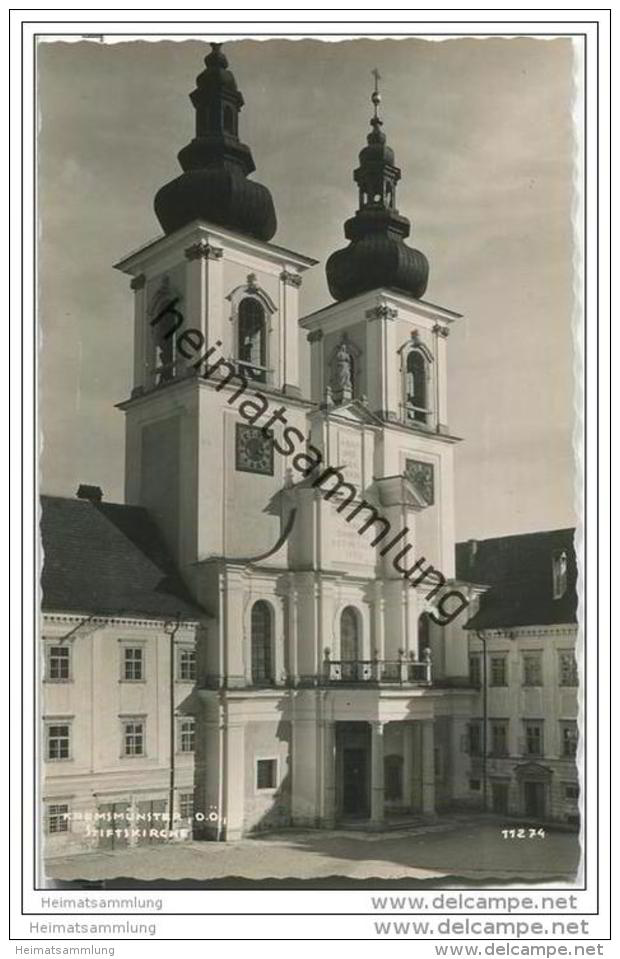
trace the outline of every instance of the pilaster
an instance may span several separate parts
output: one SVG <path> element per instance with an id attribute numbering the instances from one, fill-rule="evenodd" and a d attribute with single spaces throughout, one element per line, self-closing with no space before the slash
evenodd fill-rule
<path id="1" fill-rule="evenodd" d="M 225 751 L 225 837 L 228 842 L 240 839 L 243 834 L 245 791 L 245 724 L 240 721 L 232 721 L 228 720 L 224 731 Z"/>
<path id="2" fill-rule="evenodd" d="M 425 815 L 435 815 L 435 770 L 434 747 L 435 742 L 434 733 L 434 720 L 422 720 L 422 810 Z"/>
<path id="3" fill-rule="evenodd" d="M 371 726 L 371 810 L 370 821 L 376 826 L 380 826 L 384 820 L 384 724 L 379 721 L 372 721 Z"/>

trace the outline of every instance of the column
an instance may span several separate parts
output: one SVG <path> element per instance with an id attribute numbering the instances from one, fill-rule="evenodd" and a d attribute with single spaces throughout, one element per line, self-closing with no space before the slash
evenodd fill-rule
<path id="1" fill-rule="evenodd" d="M 333 828 L 335 821 L 336 795 L 335 752 L 335 722 L 327 720 L 321 722 L 322 734 L 323 780 L 323 789 L 321 815 L 321 826 L 329 828 Z"/>
<path id="2" fill-rule="evenodd" d="M 384 822 L 384 741 L 383 737 L 384 725 L 381 721 L 372 721 L 371 726 L 371 794 L 370 798 L 371 804 L 371 823 L 378 826 Z"/>
<path id="3" fill-rule="evenodd" d="M 413 726 L 412 722 L 403 722 L 403 802 L 406 809 L 411 810 L 413 806 L 413 759 L 414 749 Z"/>
<path id="4" fill-rule="evenodd" d="M 434 750 L 434 720 L 424 720 L 422 723 L 422 810 L 425 815 L 435 815 L 435 773 Z"/>
<path id="5" fill-rule="evenodd" d="M 285 606 L 286 622 L 286 632 L 285 641 L 287 645 L 287 660 L 288 678 L 290 685 L 297 686 L 299 681 L 298 658 L 298 600 L 295 576 L 293 574 L 288 577 L 287 598 Z"/>

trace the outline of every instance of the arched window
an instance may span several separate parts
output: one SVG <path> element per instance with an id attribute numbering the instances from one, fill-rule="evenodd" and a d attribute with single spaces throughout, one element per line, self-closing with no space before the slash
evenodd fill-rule
<path id="1" fill-rule="evenodd" d="M 384 777 L 385 801 L 394 801 L 402 800 L 403 794 L 403 757 L 396 754 L 385 756 L 384 765 Z"/>
<path id="2" fill-rule="evenodd" d="M 347 606 L 342 612 L 340 622 L 340 644 L 342 667 L 342 679 L 356 680 L 358 673 L 358 663 L 361 658 L 361 648 L 358 613 L 353 607 Z"/>
<path id="3" fill-rule="evenodd" d="M 273 682 L 272 655 L 272 616 L 270 607 L 265 601 L 259 600 L 253 605 L 251 613 L 251 668 L 253 684 L 264 684 Z"/>
<path id="4" fill-rule="evenodd" d="M 238 357 L 243 365 L 243 370 L 250 378 L 264 382 L 266 373 L 266 329 L 264 308 L 258 300 L 252 297 L 246 297 L 239 303 L 238 318 Z"/>
<path id="5" fill-rule="evenodd" d="M 426 613 L 421 614 L 418 620 L 418 652 L 420 660 L 423 657 L 425 649 L 430 648 L 430 621 L 429 614 L 425 612 Z"/>
<path id="6" fill-rule="evenodd" d="M 427 363 L 423 354 L 419 349 L 411 349 L 407 356 L 406 367 L 406 397 L 407 415 L 409 419 L 426 423 L 427 419 Z"/>

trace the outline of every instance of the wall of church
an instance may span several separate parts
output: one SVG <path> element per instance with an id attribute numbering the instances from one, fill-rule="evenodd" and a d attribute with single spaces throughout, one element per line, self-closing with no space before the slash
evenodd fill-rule
<path id="1" fill-rule="evenodd" d="M 198 456 L 198 501 L 195 505 L 194 524 L 197 516 L 198 557 L 225 556 L 231 559 L 257 557 L 273 549 L 281 536 L 288 514 L 288 507 L 282 492 L 291 473 L 293 482 L 298 482 L 303 476 L 291 466 L 294 455 L 304 449 L 306 433 L 305 408 L 286 404 L 286 426 L 275 423 L 272 430 L 276 442 L 282 450 L 292 449 L 292 455 L 284 455 L 262 436 L 261 427 L 269 419 L 269 412 L 261 418 L 256 417 L 256 409 L 242 405 L 253 400 L 250 390 L 235 402 L 228 404 L 227 400 L 235 395 L 234 381 L 230 387 L 220 392 L 206 386 L 200 390 L 200 426 Z M 285 563 L 285 554 L 281 551 L 267 560 L 275 566 Z M 286 442 L 285 431 L 292 427 L 298 431 L 290 444 Z M 282 406 L 281 398 L 269 398 L 271 410 Z M 256 426 L 247 420 L 256 419 Z"/>
<path id="2" fill-rule="evenodd" d="M 150 510 L 174 555 L 179 555 L 179 522 L 181 486 L 181 472 L 180 453 L 182 424 L 179 416 L 174 416 L 144 425 L 142 431 L 140 503 Z"/>
<path id="3" fill-rule="evenodd" d="M 245 775 L 244 832 L 254 832 L 289 824 L 291 812 L 291 724 L 287 719 L 276 722 L 248 722 L 245 727 Z M 261 788 L 257 764 L 263 761 L 276 761 L 275 784 L 272 788 Z"/>
<path id="4" fill-rule="evenodd" d="M 454 575 L 454 551 L 455 533 L 453 499 L 454 494 L 453 479 L 453 448 L 434 437 L 408 431 L 386 429 L 383 433 L 381 475 L 389 476 L 403 474 L 407 471 L 407 462 L 430 464 L 432 469 L 433 504 L 415 512 L 414 551 L 416 559 L 423 557 L 442 572 L 447 579 Z"/>

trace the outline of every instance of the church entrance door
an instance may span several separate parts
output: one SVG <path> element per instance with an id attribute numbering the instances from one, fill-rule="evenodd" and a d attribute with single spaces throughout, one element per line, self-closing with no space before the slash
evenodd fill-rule
<path id="1" fill-rule="evenodd" d="M 362 748 L 349 748 L 345 747 L 343 751 L 343 778 L 342 809 L 344 816 L 359 818 L 366 818 L 369 814 L 367 788 L 368 771 L 367 764 L 367 751 Z"/>

